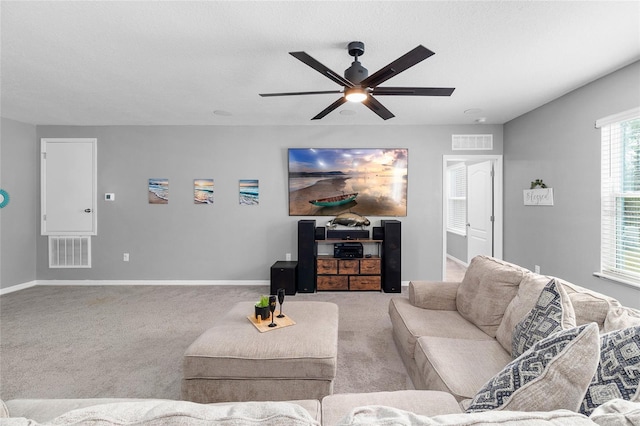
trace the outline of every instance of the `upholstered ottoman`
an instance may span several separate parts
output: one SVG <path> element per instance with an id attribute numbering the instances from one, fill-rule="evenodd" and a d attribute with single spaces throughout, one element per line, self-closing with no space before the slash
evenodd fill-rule
<path id="1" fill-rule="evenodd" d="M 296 302 L 289 299 L 283 305 L 283 313 L 291 318 L 297 324 L 261 333 L 246 317 L 254 312 L 254 302 L 242 302 L 237 304 L 226 314 L 192 343 L 184 354 L 183 366 L 182 399 L 202 403 L 230 401 L 241 401 L 319 399 L 332 393 L 337 363 L 338 305 L 325 302 Z"/>

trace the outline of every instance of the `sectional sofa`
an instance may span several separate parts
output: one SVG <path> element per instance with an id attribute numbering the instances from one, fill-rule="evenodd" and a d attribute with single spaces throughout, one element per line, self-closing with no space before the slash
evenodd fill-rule
<path id="1" fill-rule="evenodd" d="M 556 408 L 566 408 L 588 414 L 601 403 L 616 398 L 640 402 L 638 387 L 640 379 L 640 311 L 623 306 L 617 300 L 557 278 L 540 275 L 514 264 L 484 256 L 473 258 L 461 282 L 410 282 L 409 297 L 392 298 L 389 305 L 394 340 L 415 388 L 444 391 L 452 395 L 469 411 L 498 408 L 511 410 L 546 411 Z"/>

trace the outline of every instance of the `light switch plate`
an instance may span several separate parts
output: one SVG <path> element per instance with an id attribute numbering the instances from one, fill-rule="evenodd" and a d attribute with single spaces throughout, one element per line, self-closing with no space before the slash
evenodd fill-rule
<path id="1" fill-rule="evenodd" d="M 115 194 L 113 193 L 105 193 L 105 201 L 114 201 L 115 199 Z"/>

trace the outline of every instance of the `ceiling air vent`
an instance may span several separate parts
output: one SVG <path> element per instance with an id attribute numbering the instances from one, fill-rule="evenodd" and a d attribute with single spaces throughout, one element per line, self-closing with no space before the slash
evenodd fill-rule
<path id="1" fill-rule="evenodd" d="M 49 268 L 91 268 L 91 241 L 90 236 L 49 236 Z"/>
<path id="2" fill-rule="evenodd" d="M 493 134 L 483 134 L 461 135 L 457 135 L 453 134 L 452 137 L 452 150 L 456 151 L 459 150 L 493 150 Z"/>

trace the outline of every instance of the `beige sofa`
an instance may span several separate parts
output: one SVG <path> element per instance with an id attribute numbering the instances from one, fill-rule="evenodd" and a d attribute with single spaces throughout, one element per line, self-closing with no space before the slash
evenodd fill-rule
<path id="1" fill-rule="evenodd" d="M 415 389 L 438 390 L 452 394 L 460 402 L 474 397 L 485 384 L 514 360 L 513 352 L 514 328 L 530 313 L 551 277 L 536 274 L 519 266 L 488 257 L 478 256 L 471 261 L 462 282 L 444 282 L 414 281 L 410 283 L 408 297 L 397 297 L 390 300 L 389 311 L 394 339 Z M 596 322 L 601 333 L 640 325 L 640 312 L 623 306 L 616 300 L 556 278 L 568 308 L 561 320 L 566 327 Z"/>
<path id="2" fill-rule="evenodd" d="M 23 399 L 0 402 L 0 425 L 30 426 L 42 424 L 69 425 L 109 425 L 136 424 L 157 426 L 182 424 L 195 425 L 242 425 L 291 426 L 376 425 L 522 425 L 526 426 L 553 425 L 597 425 L 604 426 L 637 424 L 640 420 L 640 404 L 633 405 L 621 400 L 615 400 L 601 407 L 589 417 L 566 410 L 541 412 L 492 411 L 468 414 L 463 412 L 454 397 L 444 392 L 434 391 L 407 390 L 403 391 L 332 395 L 324 397 L 322 401 L 314 400 L 280 402 L 247 402 L 203 404 L 185 401 L 125 399 Z"/>

